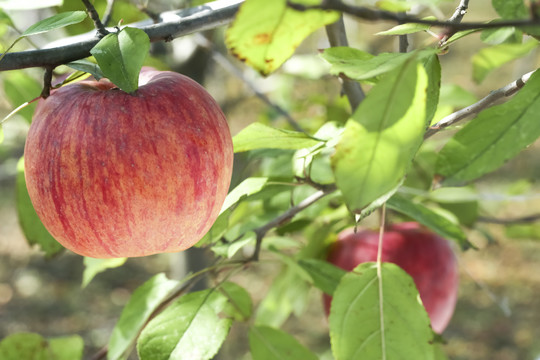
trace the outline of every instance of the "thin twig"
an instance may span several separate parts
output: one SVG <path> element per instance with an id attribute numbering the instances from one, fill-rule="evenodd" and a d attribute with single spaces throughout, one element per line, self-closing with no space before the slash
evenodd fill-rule
<path id="1" fill-rule="evenodd" d="M 324 190 L 319 190 L 288 210 L 282 214 L 258 228 L 253 230 L 256 235 L 256 245 L 253 254 L 250 259 L 250 261 L 258 261 L 262 243 L 262 241 L 267 232 L 274 228 L 282 225 L 288 222 L 297 214 L 308 207 L 312 205 L 324 197 L 336 191 L 336 186 L 330 185 Z"/>
<path id="2" fill-rule="evenodd" d="M 511 96 L 521 89 L 529 79 L 534 72 L 534 70 L 522 76 L 518 79 L 507 85 L 499 89 L 493 91 L 488 95 L 479 101 L 467 107 L 453 113 L 447 116 L 429 128 L 424 137 L 426 139 L 430 137 L 440 130 L 452 125 L 470 116 L 474 115 L 487 108 L 493 105 L 500 99 Z"/>
<path id="3" fill-rule="evenodd" d="M 98 37 L 102 38 L 109 34 L 109 32 L 105 27 L 101 21 L 97 12 L 95 8 L 89 0 L 82 0 L 85 6 L 90 17 L 93 21 L 96 29 L 98 33 Z"/>
<path id="4" fill-rule="evenodd" d="M 333 10 L 348 14 L 367 21 L 378 21 L 385 20 L 395 22 L 399 24 L 411 23 L 451 29 L 455 31 L 478 29 L 487 29 L 507 27 L 521 27 L 536 26 L 540 25 L 540 20 L 534 18 L 528 19 L 507 20 L 487 23 L 481 22 L 466 22 L 458 23 L 454 22 L 425 19 L 421 19 L 407 14 L 374 9 L 362 6 L 355 6 L 346 4 L 340 1 L 332 0 L 322 0 L 319 5 L 304 5 L 296 3 L 290 0 L 287 0 L 287 5 L 292 8 L 299 11 L 316 10 Z"/>
<path id="5" fill-rule="evenodd" d="M 104 26 L 108 26 L 108 25 L 112 18 L 113 12 L 114 2 L 116 1 L 112 0 L 107 0 L 107 4 L 103 17 L 102 22 Z"/>
<path id="6" fill-rule="evenodd" d="M 454 23 L 456 24 L 461 23 L 468 9 L 469 0 L 461 0 L 453 15 L 448 19 L 448 22 Z M 449 29 L 442 34 L 440 36 L 441 39 L 439 43 L 441 46 L 457 31 L 452 29 Z"/>
<path id="7" fill-rule="evenodd" d="M 364 99 L 365 95 L 359 83 L 345 76 L 341 76 L 343 91 L 348 98 L 353 112 L 355 111 L 358 106 Z M 326 32 L 331 47 L 345 46 L 349 45 L 342 16 L 338 21 L 326 26 Z"/>

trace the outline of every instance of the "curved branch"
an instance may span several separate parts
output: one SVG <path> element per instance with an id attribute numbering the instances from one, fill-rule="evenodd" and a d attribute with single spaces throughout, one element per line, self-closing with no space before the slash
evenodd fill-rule
<path id="1" fill-rule="evenodd" d="M 197 32 L 211 29 L 228 24 L 232 21 L 243 0 L 219 0 L 193 8 L 182 10 L 165 12 L 159 15 L 161 23 L 155 24 L 150 20 L 132 24 L 128 26 L 136 27 L 146 32 L 151 41 L 170 41 L 175 38 Z M 51 43 L 44 49 L 7 53 L 0 63 L 0 71 L 20 69 L 33 67 L 56 66 L 90 56 L 90 51 L 100 39 L 92 33 L 72 37 Z"/>
<path id="2" fill-rule="evenodd" d="M 495 102 L 505 97 L 509 97 L 513 95 L 522 88 L 534 72 L 532 71 L 523 75 L 518 79 L 507 85 L 491 92 L 485 97 L 479 101 L 471 105 L 449 115 L 430 127 L 426 132 L 424 138 L 426 139 L 430 137 L 440 130 L 452 125 L 470 116 L 474 115 L 487 108 L 495 104 Z"/>

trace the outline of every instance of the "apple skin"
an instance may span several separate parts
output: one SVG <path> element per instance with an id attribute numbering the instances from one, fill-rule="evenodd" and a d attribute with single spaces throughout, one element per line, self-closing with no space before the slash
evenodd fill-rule
<path id="1" fill-rule="evenodd" d="M 390 225 L 385 231 L 383 238 L 382 262 L 390 262 L 399 266 L 412 277 L 418 290 L 423 303 L 430 318 L 433 330 L 438 333 L 442 333 L 447 326 L 453 314 L 456 305 L 459 280 L 458 266 L 452 248 L 447 240 L 422 228 L 418 223 L 412 222 Z M 361 230 L 355 233 L 353 228 L 342 231 L 338 236 L 338 240 L 330 246 L 327 261 L 347 271 L 353 270 L 357 265 L 366 262 L 376 261 L 377 255 L 379 235 L 378 230 Z M 331 297 L 325 294 L 323 298 L 325 311 L 328 315 L 330 309 Z"/>
<path id="2" fill-rule="evenodd" d="M 137 257 L 166 252 L 176 252 L 189 248 L 204 236 L 217 217 L 228 191 L 232 174 L 233 154 L 232 140 L 225 117 L 218 105 L 205 89 L 194 81 L 177 73 L 143 69 L 139 79 L 139 89 L 132 94 L 121 91 L 108 80 L 84 81 L 60 88 L 38 103 L 25 145 L 25 178 L 30 197 L 38 215 L 53 237 L 65 247 L 78 254 L 96 258 Z"/>

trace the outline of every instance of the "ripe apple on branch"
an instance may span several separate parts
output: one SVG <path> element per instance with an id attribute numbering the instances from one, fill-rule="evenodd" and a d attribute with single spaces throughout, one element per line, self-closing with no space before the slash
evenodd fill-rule
<path id="1" fill-rule="evenodd" d="M 453 314 L 457 299 L 458 286 L 459 280 L 456 259 L 448 241 L 437 235 L 420 227 L 415 221 L 390 225 L 385 231 L 383 237 L 382 262 L 390 262 L 399 266 L 412 277 L 418 290 L 424 306 L 430 318 L 433 330 L 438 333 L 442 333 L 447 326 Z M 336 242 L 332 244 L 327 257 L 329 262 L 348 271 L 352 270 L 359 264 L 377 260 L 379 234 L 377 230 L 363 229 L 355 233 L 354 228 L 349 228 L 340 233 Z M 332 298 L 324 293 L 323 300 L 326 313 L 330 312 Z"/>
<path id="2" fill-rule="evenodd" d="M 140 86 L 133 94 L 126 93 L 107 80 L 85 81 L 60 88 L 38 104 L 25 146 L 25 175 L 29 194 L 37 213 L 48 230 L 63 246 L 79 254 L 99 258 L 144 256 L 164 252 L 175 252 L 191 247 L 207 232 L 217 217 L 229 188 L 233 157 L 232 140 L 225 117 L 215 100 L 197 82 L 177 73 L 142 69 L 139 82 Z"/>

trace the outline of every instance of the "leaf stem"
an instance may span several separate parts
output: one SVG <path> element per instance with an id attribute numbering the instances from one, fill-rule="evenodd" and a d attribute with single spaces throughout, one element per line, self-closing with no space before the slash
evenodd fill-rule
<path id="1" fill-rule="evenodd" d="M 377 257 L 376 267 L 377 265 L 377 273 L 379 289 L 379 300 L 380 322 L 381 333 L 382 355 L 382 360 L 386 360 L 385 328 L 384 324 L 383 289 L 382 266 L 382 261 L 383 241 L 385 228 L 386 206 L 386 202 L 381 206 L 380 213 L 379 238 L 378 244 Z"/>

